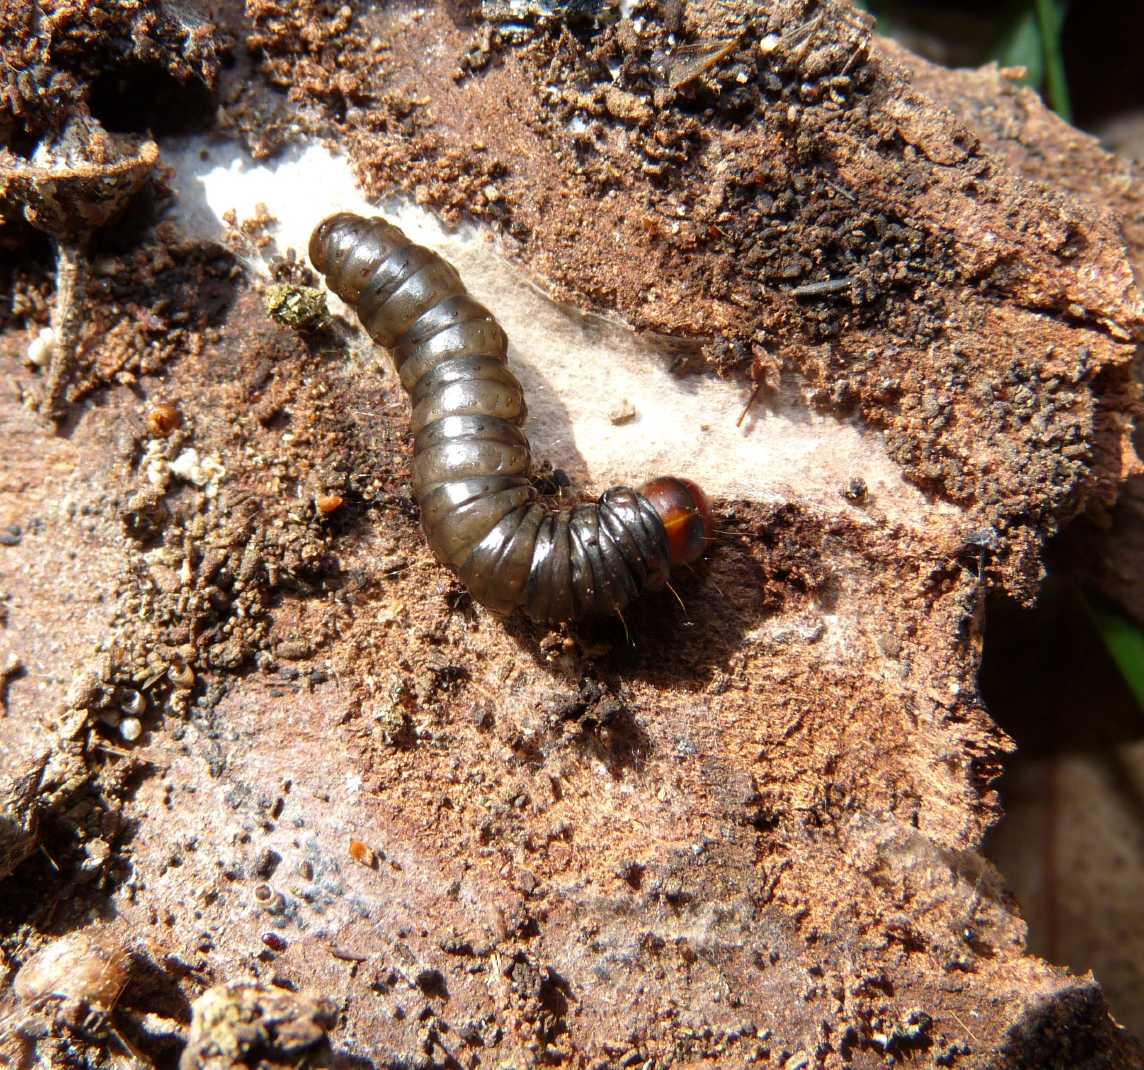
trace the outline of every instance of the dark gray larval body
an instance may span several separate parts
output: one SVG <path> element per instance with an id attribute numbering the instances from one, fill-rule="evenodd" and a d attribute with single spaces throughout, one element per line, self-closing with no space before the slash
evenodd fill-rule
<path id="1" fill-rule="evenodd" d="M 643 494 L 624 486 L 609 489 L 597 503 L 557 510 L 538 501 L 529 477 L 531 459 L 528 441 L 521 429 L 527 413 L 521 386 L 507 366 L 507 338 L 489 311 L 468 295 L 455 269 L 430 249 L 413 244 L 398 228 L 381 219 L 339 213 L 320 224 L 310 241 L 310 258 L 335 293 L 353 307 L 370 337 L 388 349 L 411 401 L 414 442 L 413 484 L 428 542 L 437 558 L 454 570 L 476 600 L 503 614 L 520 607 L 535 620 L 555 622 L 616 613 L 644 591 L 665 586 L 671 561 L 667 536 L 659 514 Z"/>

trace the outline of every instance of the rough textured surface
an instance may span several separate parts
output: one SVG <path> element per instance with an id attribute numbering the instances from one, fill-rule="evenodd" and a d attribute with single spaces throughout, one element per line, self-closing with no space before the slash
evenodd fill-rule
<path id="1" fill-rule="evenodd" d="M 329 1000 L 310 998 L 279 989 L 265 989 L 252 985 L 220 985 L 207 991 L 195 1001 L 187 1046 L 180 1060 L 180 1070 L 228 1070 L 239 1065 L 254 1068 L 302 1065 L 315 1068 L 335 1065 L 326 1034 L 337 1020 L 336 1008 Z"/>
<path id="2" fill-rule="evenodd" d="M 551 294 L 676 340 L 677 371 L 747 377 L 877 432 L 907 479 L 947 506 L 919 525 L 789 492 L 718 500 L 722 545 L 681 591 L 687 615 L 667 595 L 627 621 L 559 635 L 476 611 L 424 550 L 409 497 L 404 404 L 395 381 L 348 362 L 342 327 L 299 333 L 274 321 L 242 264 L 268 219 L 234 232 L 239 259 L 142 223 L 105 250 L 73 416 L 56 439 L 8 393 L 0 401 L 8 434 L 0 499 L 7 610 L 0 664 L 13 659 L 0 763 L 19 782 L 51 747 L 54 776 L 36 779 L 34 828 L 21 801 L 12 843 L 40 842 L 5 885 L 3 954 L 14 968 L 57 932 L 106 916 L 139 960 L 115 1012 L 126 1042 L 173 1066 L 192 1000 L 219 981 L 306 988 L 338 1003 L 333 1045 L 345 1065 L 883 1066 L 889 1059 L 958 1067 L 1142 1064 L 1139 1048 L 1110 1021 L 1099 986 L 1024 954 L 1024 926 L 995 872 L 975 851 L 998 810 L 991 786 L 1008 744 L 975 695 L 983 596 L 992 587 L 1032 597 L 1044 538 L 1079 513 L 1106 510 L 1135 461 L 1130 442 L 1139 300 L 1115 211 L 1051 168 L 1112 175 L 1109 159 L 993 76 L 935 72 L 875 38 L 849 8 L 801 3 L 640 6 L 633 21 L 527 20 L 523 30 L 480 22 L 465 6 L 297 9 L 258 1 L 216 12 L 240 45 L 220 90 L 220 126 L 266 152 L 289 130 L 339 135 L 371 192 L 410 194 L 445 219 L 478 218 Z M 31 379 L 18 360 L 47 318 L 49 260 L 31 237 L 7 236 L 18 250 L 0 357 L 18 385 Z M 980 98 L 988 76 L 996 112 L 953 115 L 937 101 Z M 111 1041 L 66 1039 L 77 1064 L 111 1060 Z M 1023 113 L 1036 125 L 1023 141 L 990 133 Z M 685 471 L 694 428 L 681 427 L 673 456 Z M 306 270 L 282 261 L 275 282 L 307 283 Z"/>
<path id="3" fill-rule="evenodd" d="M 1041 185 L 1066 190 L 1110 211 L 1124 239 L 1128 262 L 1138 283 L 1144 276 L 1144 171 L 1138 161 L 1096 150 L 1090 138 L 1068 126 L 1043 108 L 1031 90 L 1008 90 L 1004 73 L 992 67 L 975 72 L 959 72 L 957 94 L 943 92 L 945 73 L 888 44 L 910 69 L 916 84 L 938 96 L 965 121 L 971 123 L 985 145 L 1018 172 Z M 1144 478 L 1137 474 L 1123 484 L 1115 511 L 1099 511 L 1089 518 L 1096 526 L 1081 525 L 1072 532 L 1073 562 L 1088 571 L 1107 597 L 1116 602 L 1139 621 L 1144 621 L 1144 549 L 1141 545 L 1144 503 Z M 1052 153 L 1042 147 L 1051 143 Z"/>

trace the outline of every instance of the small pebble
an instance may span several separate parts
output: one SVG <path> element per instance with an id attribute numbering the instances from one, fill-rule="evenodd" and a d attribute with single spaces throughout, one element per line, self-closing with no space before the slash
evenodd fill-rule
<path id="1" fill-rule="evenodd" d="M 140 719 L 133 717 L 126 717 L 119 723 L 119 732 L 121 737 L 128 742 L 134 742 L 138 740 L 142 733 L 142 725 Z"/>
<path id="2" fill-rule="evenodd" d="M 26 360 L 35 367 L 43 367 L 50 361 L 55 339 L 54 330 L 50 327 L 44 327 L 39 332 L 37 336 L 29 345 L 26 351 Z"/>

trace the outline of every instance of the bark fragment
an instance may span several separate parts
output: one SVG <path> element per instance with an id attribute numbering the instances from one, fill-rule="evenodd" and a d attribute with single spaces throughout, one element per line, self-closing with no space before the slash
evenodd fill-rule
<path id="1" fill-rule="evenodd" d="M 48 446 L 8 403 L 18 472 L 2 501 L 30 534 L 11 547 L 14 630 L 3 635 L 30 670 L 10 691 L 17 748 L 61 698 L 48 667 L 82 665 L 98 642 L 108 652 L 84 730 L 97 786 L 114 786 L 132 837 L 118 849 L 133 865 L 84 893 L 163 942 L 189 999 L 207 983 L 286 980 L 344 1005 L 343 1054 L 403 1065 L 514 1063 L 844 1066 L 913 1058 L 960 1067 L 1054 1065 L 1082 1039 L 1093 1066 L 1139 1066 L 1139 1050 L 1111 1025 L 1098 986 L 1024 954 L 1024 923 L 976 847 L 998 810 L 991 786 L 1008 745 L 975 694 L 984 591 L 1036 592 L 1042 541 L 1078 513 L 1106 508 L 1135 461 L 1130 438 L 1140 303 L 1113 209 L 1063 189 L 1051 163 L 1066 142 L 1070 169 L 1113 167 L 1089 141 L 1046 120 L 1024 144 L 996 137 L 972 106 L 957 118 L 936 99 L 980 96 L 980 75 L 935 73 L 876 37 L 842 4 L 696 4 L 574 25 L 540 15 L 516 31 L 475 22 L 456 7 L 339 7 L 332 19 L 253 0 L 247 22 L 227 8 L 263 74 L 288 91 L 292 121 L 339 135 L 372 193 L 405 192 L 447 220 L 479 219 L 556 298 L 618 314 L 646 335 L 684 340 L 678 365 L 744 378 L 755 362 L 779 376 L 777 454 L 802 446 L 808 406 L 865 446 L 832 451 L 813 493 L 761 470 L 716 504 L 724 539 L 706 570 L 682 586 L 686 618 L 668 597 L 619 624 L 556 635 L 475 611 L 427 555 L 409 504 L 402 400 L 394 380 L 345 360 L 344 335 L 296 333 L 270 320 L 251 280 L 231 281 L 215 322 L 158 382 L 143 373 L 141 402 L 114 388 L 82 416 L 71 441 Z M 152 771 L 119 776 L 107 722 L 128 687 L 149 695 L 141 746 Z M 855 456 L 882 443 L 915 486 L 857 490 Z M 231 95 L 224 122 L 256 142 L 270 98 L 251 88 Z M 170 280 L 144 271 L 125 321 L 139 324 Z M 183 425 L 149 438 L 144 413 L 174 403 Z M 997 83 L 997 116 L 1041 113 Z M 664 448 L 687 475 L 693 427 Z M 174 304 L 200 316 L 205 289 L 186 284 Z M 146 237 L 146 264 L 177 247 L 159 232 Z M 680 78 L 679 48 L 713 60 Z M 601 394 L 585 369 L 571 395 Z M 67 874 L 81 865 L 74 842 L 60 853 Z M 35 477 L 53 463 L 63 472 L 54 488 Z"/>

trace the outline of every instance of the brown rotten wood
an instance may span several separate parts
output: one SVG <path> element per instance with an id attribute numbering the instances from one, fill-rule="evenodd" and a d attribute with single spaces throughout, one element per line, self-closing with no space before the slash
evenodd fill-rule
<path id="1" fill-rule="evenodd" d="M 714 491 L 722 538 L 705 569 L 682 586 L 687 622 L 667 595 L 627 621 L 558 634 L 476 610 L 425 550 L 409 499 L 404 400 L 395 379 L 349 362 L 338 328 L 299 334 L 268 319 L 254 282 L 226 255 L 160 228 L 107 253 L 104 289 L 89 295 L 88 390 L 102 389 L 60 440 L 6 399 L 5 509 L 8 625 L 0 640 L 25 671 L 9 681 L 2 763 L 20 786 L 46 735 L 62 756 L 43 779 L 34 820 L 14 813 L 5 952 L 19 963 L 52 934 L 100 916 L 137 952 L 115 1019 L 126 1040 L 158 1060 L 175 1060 L 190 1002 L 214 983 L 297 985 L 343 1007 L 333 1048 L 379 1065 L 885 1066 L 887 1059 L 953 1066 L 1143 1065 L 1138 1047 L 1111 1022 L 1097 983 L 1027 956 L 1019 913 L 977 848 L 999 809 L 991 786 L 1008 745 L 976 696 L 983 600 L 991 587 L 1034 598 L 1043 540 L 1077 515 L 1107 509 L 1136 461 L 1130 442 L 1139 305 L 1116 202 L 1075 183 L 1114 167 L 1091 141 L 1046 118 L 1026 138 L 995 135 L 1041 107 L 1006 78 L 936 71 L 877 38 L 845 5 L 696 3 L 579 25 L 530 16 L 521 30 L 475 19 L 464 5 L 353 7 L 318 14 L 258 1 L 218 13 L 243 47 L 222 83 L 220 125 L 262 152 L 289 125 L 338 136 L 371 193 L 407 193 L 448 221 L 478 219 L 553 297 L 622 318 L 648 338 L 669 337 L 692 371 L 757 380 L 774 448 L 751 473 L 690 468 L 701 427 L 681 426 L 663 456 Z M 10 367 L 48 310 L 31 243 L 12 277 L 22 300 L 3 341 Z M 606 373 L 583 372 L 561 393 L 566 433 L 606 394 Z M 624 427 L 615 426 L 616 451 L 585 469 L 599 489 L 622 463 Z M 822 441 L 814 469 L 787 481 L 810 426 Z M 533 442 L 559 466 L 561 448 L 542 420 Z M 863 493 L 860 474 L 882 457 L 892 473 Z M 175 406 L 178 421 L 147 419 L 160 406 Z"/>

